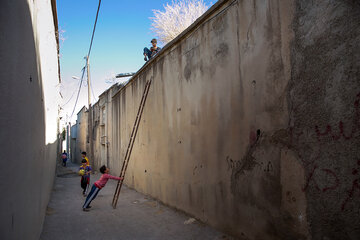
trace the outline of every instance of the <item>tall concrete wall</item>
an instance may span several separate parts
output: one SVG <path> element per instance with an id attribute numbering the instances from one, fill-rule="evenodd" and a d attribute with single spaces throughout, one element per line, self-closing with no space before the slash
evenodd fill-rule
<path id="1" fill-rule="evenodd" d="M 54 21 L 56 10 L 55 1 L 36 1 L 16 0 L 16 1 L 0 1 L 0 91 L 0 141 L 1 153 L 0 190 L 1 194 L 0 203 L 0 239 L 38 239 L 41 232 L 47 204 L 49 200 L 55 172 L 58 144 L 56 131 L 57 121 L 57 109 L 46 111 L 56 113 L 49 116 L 49 120 L 45 122 L 45 106 L 54 106 L 57 96 L 53 92 L 43 91 L 43 86 L 53 89 L 59 82 L 57 53 L 56 28 Z M 45 129 L 47 125 L 52 127 Z"/>
<path id="2" fill-rule="evenodd" d="M 111 103 L 110 154 L 108 164 L 113 174 L 119 174 L 146 81 L 152 79 L 152 83 L 137 136 L 126 177 L 126 184 L 167 204 L 186 212 L 207 223 L 242 239 L 360 239 L 359 220 L 360 193 L 359 178 L 360 114 L 359 110 L 360 92 L 360 45 L 359 4 L 354 1 L 328 1 L 316 2 L 301 0 L 287 1 L 241 0 L 235 1 L 219 1 L 203 16 L 167 46 L 152 60 L 136 73 L 132 80 L 114 96 Z"/>
<path id="3" fill-rule="evenodd" d="M 273 131 L 287 128 L 288 124 L 287 97 L 287 84 L 290 79 L 290 51 L 292 8 L 290 2 L 285 2 L 281 5 L 278 1 L 220 1 L 201 19 L 185 33 L 166 47 L 159 56 L 142 69 L 125 88 L 113 98 L 114 118 L 114 143 L 117 147 L 114 154 L 113 172 L 120 172 L 121 161 L 125 154 L 136 112 L 144 89 L 145 81 L 152 79 L 152 84 L 127 173 L 126 180 L 127 184 L 168 204 L 193 215 L 201 220 L 235 236 L 252 239 L 280 239 L 286 237 L 297 239 L 304 238 L 307 234 L 306 202 L 300 202 L 306 196 L 301 190 L 302 176 L 282 182 L 283 172 L 297 173 L 302 165 L 281 165 L 282 157 L 282 148 L 270 140 Z M 300 193 L 298 207 L 288 210 L 284 208 L 282 183 L 297 186 L 293 189 Z M 292 224 L 284 216 L 295 216 Z M 305 217 L 299 219 L 299 214 Z"/>
<path id="4" fill-rule="evenodd" d="M 71 126 L 71 131 L 70 129 L 71 134 L 70 139 L 71 139 L 70 142 L 70 158 L 72 162 L 75 162 L 76 156 L 75 158 L 77 151 L 76 147 L 77 133 L 77 124 L 73 124 L 75 125 Z"/>
<path id="5" fill-rule="evenodd" d="M 76 128 L 76 139 L 75 150 L 73 153 L 75 157 L 72 161 L 76 163 L 81 164 L 82 158 L 81 152 L 87 152 L 88 146 L 88 111 L 86 107 L 83 107 L 79 112 L 77 115 Z"/>
<path id="6" fill-rule="evenodd" d="M 94 152 L 94 162 L 93 166 L 95 170 L 99 169 L 103 165 L 109 166 L 110 162 L 110 159 L 112 159 L 113 146 L 112 141 L 112 99 L 113 95 L 117 93 L 120 88 L 123 87 L 123 84 L 115 84 L 101 94 L 97 103 L 92 106 L 93 134 L 93 141 L 92 141 Z M 82 140 L 81 136 L 78 141 Z"/>

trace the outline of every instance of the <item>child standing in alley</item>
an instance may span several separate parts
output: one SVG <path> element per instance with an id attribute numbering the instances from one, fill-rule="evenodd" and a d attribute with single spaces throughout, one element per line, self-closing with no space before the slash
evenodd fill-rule
<path id="1" fill-rule="evenodd" d="M 83 159 L 82 162 L 82 164 L 79 169 L 79 175 L 81 175 L 81 187 L 83 190 L 83 195 L 86 196 L 86 191 L 89 185 L 90 181 L 90 174 L 92 169 L 91 169 L 90 165 L 87 165 L 87 163 L 86 159 Z"/>
<path id="2" fill-rule="evenodd" d="M 86 155 L 88 154 L 86 152 L 82 152 L 81 156 L 82 154 L 82 159 L 85 159 L 87 162 L 88 167 L 90 165 L 89 160 Z"/>
<path id="3" fill-rule="evenodd" d="M 120 177 L 113 176 L 107 173 L 111 170 L 104 165 L 100 168 L 100 173 L 101 171 L 102 175 L 99 180 L 94 183 L 89 194 L 88 195 L 85 202 L 83 206 L 83 211 L 89 211 L 89 208 L 91 208 L 90 204 L 96 197 L 98 193 L 106 184 L 109 179 L 120 180 L 124 180 L 122 179 L 124 178 Z"/>
<path id="4" fill-rule="evenodd" d="M 68 159 L 67 158 L 68 156 L 65 149 L 64 152 L 63 152 L 61 157 L 63 162 L 62 164 L 65 168 L 66 167 L 66 163 Z"/>

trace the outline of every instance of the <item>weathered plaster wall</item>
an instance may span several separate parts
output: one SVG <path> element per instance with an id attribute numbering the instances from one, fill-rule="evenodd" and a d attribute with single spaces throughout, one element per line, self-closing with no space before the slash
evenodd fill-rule
<path id="1" fill-rule="evenodd" d="M 360 95 L 359 71 L 360 67 L 359 3 L 352 1 L 268 1 L 264 0 L 240 1 L 219 1 L 201 18 L 161 51 L 158 56 L 137 72 L 130 82 L 113 97 L 109 140 L 111 156 L 107 163 L 113 174 L 119 174 L 146 81 L 153 79 L 126 177 L 126 184 L 163 202 L 193 215 L 200 220 L 242 239 L 359 239 L 360 173 L 359 147 L 360 117 L 359 107 Z"/>
<path id="2" fill-rule="evenodd" d="M 93 135 L 94 157 L 94 167 L 97 171 L 103 164 L 109 166 L 110 161 L 108 160 L 112 158 L 112 107 L 112 96 L 124 85 L 120 84 L 114 84 L 114 85 L 101 94 L 97 103 L 94 104 L 92 114 L 93 112 Z"/>
<path id="3" fill-rule="evenodd" d="M 58 146 L 55 127 L 52 139 L 46 142 L 46 124 L 56 125 L 56 117 L 52 117 L 48 124 L 45 120 L 45 105 L 50 105 L 50 100 L 48 92 L 43 92 L 43 86 L 56 86 L 59 82 L 57 59 L 57 49 L 54 24 L 40 24 L 44 20 L 53 23 L 52 6 L 50 1 L 35 1 L 19 0 L 15 1 L 0 1 L 0 114 L 0 139 L 1 155 L 0 190 L 1 194 L 0 203 L 0 239 L 38 239 L 41 232 L 47 204 L 49 199 L 54 177 Z M 42 65 L 43 61 L 47 61 L 46 65 Z M 51 68 L 57 71 L 51 72 Z M 53 90 L 50 94 L 55 95 Z M 46 66 L 45 70 L 41 69 Z"/>
<path id="4" fill-rule="evenodd" d="M 72 160 L 73 162 L 81 164 L 82 158 L 82 157 L 81 153 L 85 151 L 86 153 L 87 151 L 88 147 L 88 111 L 86 107 L 84 107 L 78 112 L 77 117 L 76 125 L 77 123 L 76 132 L 76 138 L 75 151 L 74 156 L 75 154 L 75 159 Z"/>
<path id="5" fill-rule="evenodd" d="M 315 5 L 308 1 L 296 1 L 296 14 L 293 24 L 295 36 L 292 46 L 292 53 L 291 58 L 292 74 L 287 94 L 290 112 L 289 126 L 288 131 L 290 141 L 286 141 L 292 152 L 296 154 L 299 163 L 303 166 L 305 173 L 305 183 L 302 189 L 306 194 L 307 212 L 312 239 L 360 239 L 360 105 L 360 3 L 356 1 L 319 1 Z"/>
<path id="6" fill-rule="evenodd" d="M 96 165 L 95 169 L 100 164 L 102 160 L 102 156 L 101 152 L 102 152 L 100 139 L 101 139 L 100 135 L 101 135 L 100 116 L 100 110 L 99 101 L 92 106 L 92 110 L 93 118 L 92 116 L 93 124 L 93 143 L 94 161 L 94 165 Z"/>
<path id="7" fill-rule="evenodd" d="M 77 124 L 75 124 L 71 126 L 71 131 L 70 129 L 71 134 L 70 147 L 70 158 L 72 162 L 75 162 L 76 156 L 75 158 L 77 151 L 76 147 L 77 135 Z"/>
<path id="8" fill-rule="evenodd" d="M 106 148 L 107 148 L 108 135 L 106 131 L 107 127 L 106 115 L 107 105 L 107 97 L 108 93 L 107 91 L 99 97 L 99 101 L 93 106 L 93 121 L 94 131 L 93 137 L 94 151 L 94 165 L 95 169 L 99 169 L 100 166 L 107 164 L 107 152 Z"/>
<path id="9" fill-rule="evenodd" d="M 151 87 L 126 177 L 126 183 L 140 191 L 151 195 L 170 205 L 185 211 L 222 230 L 237 236 L 252 239 L 301 238 L 307 234 L 306 221 L 306 205 L 301 187 L 304 177 L 301 172 L 296 176 L 291 175 L 302 170 L 301 165 L 288 164 L 286 169 L 282 169 L 282 161 L 291 161 L 281 147 L 273 142 L 272 135 L 277 129 L 286 129 L 288 125 L 287 96 L 287 85 L 290 78 L 290 43 L 292 36 L 291 25 L 293 9 L 291 2 L 271 1 L 220 1 L 213 8 L 208 15 L 204 17 L 188 31 L 163 50 L 161 54 L 135 76 L 129 84 L 113 98 L 114 115 L 113 128 L 115 151 L 112 166 L 114 172 L 120 172 L 121 161 L 125 154 L 135 116 L 142 94 L 146 80 L 154 79 Z M 284 180 L 290 186 L 295 187 L 299 198 L 299 205 L 285 210 L 283 187 Z M 292 222 L 288 221 L 288 215 L 296 216 Z M 298 220 L 301 213 L 305 218 Z M 282 178 L 289 174 L 287 181 Z"/>

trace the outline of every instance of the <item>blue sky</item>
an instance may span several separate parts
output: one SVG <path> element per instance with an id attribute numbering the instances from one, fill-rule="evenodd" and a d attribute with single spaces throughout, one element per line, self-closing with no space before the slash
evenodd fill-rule
<path id="1" fill-rule="evenodd" d="M 137 1 L 102 0 L 94 39 L 90 59 L 91 80 L 96 99 L 92 99 L 93 104 L 97 99 L 98 96 L 112 84 L 104 82 L 115 74 L 123 72 L 135 72 L 145 63 L 142 54 L 142 49 L 146 46 L 150 47 L 150 41 L 154 36 L 151 31 L 151 20 L 148 18 L 153 16 L 153 9 L 164 10 L 163 5 L 172 2 L 167 0 Z M 80 77 L 82 68 L 86 62 L 83 58 L 87 54 L 98 4 L 99 0 L 57 0 L 57 6 L 59 25 L 59 29 L 64 31 L 61 36 L 66 39 L 60 42 L 60 60 L 62 83 L 62 93 L 64 97 L 64 103 L 68 100 L 78 87 L 79 81 L 71 78 L 72 76 L 76 76 Z M 82 106 L 87 104 L 87 87 L 83 85 L 80 96 L 74 115 L 73 119 Z M 75 95 L 69 103 L 64 106 L 64 114 L 70 115 L 74 106 L 76 95 Z M 216 1 L 203 0 L 208 6 Z"/>

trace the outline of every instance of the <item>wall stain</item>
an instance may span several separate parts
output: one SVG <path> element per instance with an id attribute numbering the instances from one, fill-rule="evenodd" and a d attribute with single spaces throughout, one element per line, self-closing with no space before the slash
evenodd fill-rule
<path id="1" fill-rule="evenodd" d="M 249 145 L 249 146 L 244 157 L 238 162 L 234 164 L 234 167 L 232 171 L 231 180 L 232 186 L 234 181 L 235 183 L 241 174 L 242 175 L 245 174 L 245 171 L 250 171 L 254 169 L 256 165 L 260 164 L 258 163 L 257 163 L 255 157 L 254 159 L 253 154 L 256 149 L 258 145 L 258 142 L 260 138 L 260 135 L 253 144 Z M 230 161 L 234 161 L 232 160 L 230 159 Z"/>
<path id="2" fill-rule="evenodd" d="M 218 58 L 223 58 L 227 56 L 229 52 L 229 48 L 227 44 L 223 42 L 224 43 L 219 44 L 219 45 L 215 52 L 215 57 Z"/>

